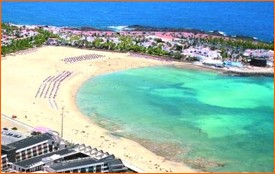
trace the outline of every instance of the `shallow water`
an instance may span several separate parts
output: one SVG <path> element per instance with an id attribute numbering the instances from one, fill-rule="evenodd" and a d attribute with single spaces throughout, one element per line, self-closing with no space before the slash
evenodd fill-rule
<path id="1" fill-rule="evenodd" d="M 114 132 L 117 130 L 119 135 L 138 141 L 153 151 L 174 160 L 186 162 L 193 167 L 206 171 L 227 171 L 238 172 L 243 171 L 254 172 L 273 171 L 273 128 L 274 92 L 273 78 L 267 77 L 245 77 L 220 75 L 212 72 L 202 72 L 194 70 L 184 70 L 173 67 L 149 67 L 129 70 L 98 76 L 87 81 L 80 89 L 77 95 L 77 103 L 81 111 Z"/>

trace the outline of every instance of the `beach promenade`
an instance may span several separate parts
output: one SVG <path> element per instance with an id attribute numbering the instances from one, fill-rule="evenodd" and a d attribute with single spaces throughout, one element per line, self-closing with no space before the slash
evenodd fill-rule
<path id="1" fill-rule="evenodd" d="M 16 127 L 18 131 L 24 132 L 27 133 L 31 133 L 31 131 L 35 128 L 33 127 L 32 127 L 24 123 L 19 121 L 20 120 L 13 119 L 12 116 L 8 116 L 4 114 L 1 114 L 1 125 L 2 129 L 6 127 L 7 128 L 12 128 Z"/>
<path id="2" fill-rule="evenodd" d="M 86 116 L 81 114 L 76 105 L 75 98 L 78 89 L 85 81 L 94 76 L 132 68 L 160 65 L 173 65 L 184 64 L 177 62 L 167 62 L 150 59 L 140 59 L 134 58 L 125 53 L 117 53 L 87 50 L 63 47 L 45 46 L 27 54 L 15 54 L 15 56 L 7 56 L 2 62 L 2 112 L 6 115 L 17 115 L 16 120 L 33 127 L 40 126 L 51 128 L 52 130 L 60 132 L 61 128 L 61 108 L 64 107 L 64 134 L 63 138 L 75 143 L 84 143 L 96 147 L 114 154 L 119 158 L 126 162 L 135 166 L 146 172 L 193 172 L 197 171 L 182 163 L 178 163 L 167 160 L 151 152 L 136 142 L 120 137 L 112 135 L 106 130 L 96 124 Z M 85 60 L 85 55 L 96 55 L 94 59 L 88 57 Z M 67 63 L 63 60 L 75 60 L 74 63 Z M 54 107 L 55 103 L 58 107 Z"/>

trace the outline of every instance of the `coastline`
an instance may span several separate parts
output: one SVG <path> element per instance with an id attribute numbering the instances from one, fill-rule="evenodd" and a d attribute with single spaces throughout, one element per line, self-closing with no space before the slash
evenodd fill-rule
<path id="1" fill-rule="evenodd" d="M 178 63 L 173 66 L 175 66 L 179 68 L 186 68 L 190 69 L 207 71 L 220 73 L 226 75 L 248 76 L 259 76 L 274 77 L 274 70 L 273 68 L 259 67 L 239 68 L 234 67 L 230 68 L 220 68 L 212 66 L 204 65 L 200 63 L 198 64 L 190 62 L 184 62 L 174 59 L 165 59 L 165 57 L 158 56 L 154 56 L 143 54 L 136 53 L 134 54 L 139 56 L 136 58 L 146 58 L 161 61 L 165 62 L 169 62 Z M 132 56 L 135 57 L 137 56 Z"/>
<path id="2" fill-rule="evenodd" d="M 88 80 L 96 76 L 128 69 L 155 66 L 174 66 L 179 68 L 209 71 L 227 75 L 235 75 L 237 74 L 226 70 L 197 65 L 190 63 L 175 61 L 165 61 L 161 59 L 133 57 L 131 54 L 125 53 L 100 51 L 98 50 L 89 50 L 67 47 L 45 46 L 37 49 L 35 52 L 28 52 L 25 54 L 15 54 L 7 56 L 2 62 L 2 80 L 6 82 L 11 79 L 11 83 L 6 83 L 2 83 L 2 99 L 6 102 L 1 105 L 4 115 L 16 115 L 18 120 L 33 127 L 38 126 L 48 127 L 56 131 L 60 132 L 60 121 L 61 107 L 65 107 L 64 126 L 64 138 L 69 141 L 75 143 L 84 143 L 112 153 L 128 163 L 141 169 L 145 172 L 200 172 L 200 170 L 191 168 L 183 162 L 175 162 L 174 158 L 169 157 L 165 158 L 162 152 L 158 153 L 159 147 L 157 151 L 150 150 L 150 143 L 142 140 L 130 139 L 120 136 L 115 136 L 116 132 L 112 132 L 106 128 L 82 113 L 77 106 L 76 99 L 76 95 L 80 87 Z M 34 98 L 35 93 L 41 82 L 49 75 L 55 75 L 62 71 L 72 71 L 74 74 L 64 81 L 58 94 L 56 101 L 60 109 L 51 108 L 48 100 L 43 98 L 39 99 Z M 66 57 L 92 54 L 103 54 L 106 57 L 70 64 L 66 64 L 61 60 Z M 26 84 L 33 84 L 31 85 L 21 85 L 22 82 Z M 19 69 L 13 72 L 13 68 Z M 20 91 L 26 91 L 23 95 Z M 13 67 L 10 69 L 6 67 Z M 16 100 L 9 100 L 12 98 Z"/>
<path id="3" fill-rule="evenodd" d="M 70 30 L 80 31 L 83 32 L 87 31 L 94 32 L 107 32 L 105 33 L 112 32 L 116 32 L 129 33 L 127 32 L 136 33 L 144 33 L 142 32 L 151 33 L 185 33 L 186 35 L 203 36 L 219 37 L 230 38 L 248 40 L 266 43 L 269 43 L 273 41 L 272 39 L 267 40 L 265 39 L 260 39 L 256 36 L 232 34 L 227 34 L 223 31 L 215 30 L 209 31 L 197 28 L 180 28 L 174 27 L 176 28 L 166 27 L 158 27 L 152 26 L 140 25 L 118 26 L 109 26 L 101 28 L 97 27 L 89 26 L 56 26 L 52 25 L 34 24 L 23 24 L 11 22 L 6 21 L 5 23 L 14 24 L 12 25 L 19 26 L 30 26 L 47 27 L 57 27 L 61 29 Z"/>
<path id="4" fill-rule="evenodd" d="M 125 53 L 109 53 L 102 51 L 83 50 L 74 48 L 56 47 L 47 46 L 38 49 L 38 51 L 23 55 L 7 56 L 2 63 L 2 78 L 4 82 L 10 81 L 12 83 L 2 83 L 2 99 L 7 102 L 2 103 L 3 114 L 10 115 L 16 115 L 18 120 L 32 126 L 43 126 L 48 127 L 56 131 L 60 131 L 60 120 L 59 116 L 62 110 L 57 110 L 50 107 L 49 102 L 45 99 L 34 99 L 35 92 L 44 78 L 48 76 L 64 70 L 74 70 L 73 76 L 63 82 L 56 101 L 60 108 L 65 106 L 64 127 L 64 138 L 74 143 L 84 143 L 111 153 L 124 161 L 140 168 L 145 172 L 198 172 L 198 170 L 191 168 L 183 163 L 179 163 L 167 160 L 164 157 L 158 156 L 150 151 L 140 144 L 125 138 L 111 136 L 108 131 L 98 125 L 80 112 L 76 105 L 75 96 L 80 86 L 94 75 L 117 71 L 125 69 L 159 65 L 178 64 L 177 62 L 172 63 L 146 59 L 134 59 L 130 57 Z M 88 53 L 95 53 L 104 54 L 105 58 L 96 59 L 85 62 L 79 62 L 71 65 L 67 65 L 59 59 L 73 55 L 83 55 Z M 28 85 L 20 85 L 23 83 Z M 7 67 L 14 67 L 10 69 Z"/>
<path id="5" fill-rule="evenodd" d="M 90 171 L 140 173 L 175 173 L 246 172 L 269 172 L 274 170 L 273 142 L 274 138 L 274 101 L 274 86 L 274 29 L 271 3 L 204 3 L 145 3 L 64 3 L 60 2 L 35 4 L 27 3 L 3 3 L 4 17 L 2 24 L 1 51 L 2 105 L 1 120 L 3 143 L 9 145 L 10 141 L 8 136 L 27 138 L 38 130 L 47 130 L 58 135 L 57 148 L 52 148 L 56 143 L 49 142 L 47 151 L 43 151 L 44 145 L 33 148 L 37 143 L 32 143 L 32 153 L 22 151 L 19 155 L 22 165 L 18 167 L 16 161 L 7 154 L 2 156 L 3 171 L 32 171 L 50 172 L 60 170 L 86 172 Z M 43 154 L 56 149 L 66 150 L 85 153 L 57 161 L 61 165 L 45 165 L 48 168 L 30 165 L 34 169 L 24 169 L 23 163 L 41 160 L 43 156 L 32 158 L 41 152 L 41 146 Z M 22 136 L 14 136 L 16 129 Z M 55 159 L 55 155 L 49 154 L 50 158 Z M 97 164 L 103 161 L 104 165 Z"/>
<path id="6" fill-rule="evenodd" d="M 135 151 L 137 147 L 138 148 L 144 148 L 154 155 L 162 160 L 162 164 L 160 165 L 159 163 L 149 160 L 149 163 L 151 163 L 153 171 L 148 171 L 151 172 L 182 172 L 182 168 L 184 171 L 193 173 L 194 172 L 201 172 L 197 169 L 194 169 L 182 162 L 177 161 L 168 159 L 153 152 L 148 148 L 138 141 L 136 140 L 130 139 L 130 138 L 118 135 L 113 135 L 117 133 L 116 132 L 112 132 L 102 125 L 101 125 L 94 120 L 92 120 L 92 118 L 88 116 L 83 114 L 77 106 L 76 96 L 74 96 L 72 101 L 73 101 L 72 106 L 75 109 L 80 113 L 81 117 L 91 124 L 95 125 L 104 130 L 106 136 L 113 137 L 117 139 L 121 140 L 130 145 L 134 145 L 133 151 Z M 72 88 L 71 89 L 71 93 L 76 95 L 78 92 L 81 86 L 89 80 L 93 78 L 95 76 L 89 76 L 91 77 L 86 76 L 86 77 L 80 80 L 79 81 L 78 85 Z M 149 65 L 147 66 L 139 66 L 132 68 L 122 69 L 114 71 L 105 72 L 95 75 L 96 76 L 100 75 L 104 75 L 115 72 L 123 71 L 129 69 L 139 68 L 153 66 L 160 66 L 158 65 Z M 144 172 L 149 172 L 139 165 L 137 165 L 130 160 L 129 162 L 129 159 L 124 160 L 122 157 L 118 156 L 118 157 L 136 167 L 141 171 Z M 172 66 L 178 66 L 178 62 L 170 62 Z M 169 167 L 169 169 L 170 170 L 164 169 L 164 165 L 165 166 Z M 165 62 L 167 61 L 159 60 L 154 60 L 152 61 L 158 61 Z M 117 152 L 113 152 L 115 156 L 117 156 Z M 165 66 L 167 64 L 163 63 L 165 64 L 161 64 L 161 66 Z M 126 157 L 132 158 L 126 154 Z M 173 166 L 175 168 L 172 168 L 169 166 Z M 121 54 L 125 54 L 127 53 L 123 53 Z M 114 53 L 116 52 L 111 52 Z"/>

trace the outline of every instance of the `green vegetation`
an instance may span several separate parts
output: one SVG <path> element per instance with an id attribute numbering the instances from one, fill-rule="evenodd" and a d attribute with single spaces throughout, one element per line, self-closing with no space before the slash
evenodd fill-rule
<path id="1" fill-rule="evenodd" d="M 224 46 L 225 47 L 231 47 L 245 50 L 246 49 L 259 49 L 274 50 L 274 44 L 273 42 L 269 43 L 262 42 L 258 41 L 254 41 L 245 39 L 236 39 L 230 38 L 226 39 L 222 38 L 215 38 L 209 37 L 211 38 L 201 38 L 200 40 L 211 44 L 215 46 L 220 45 Z"/>
<path id="2" fill-rule="evenodd" d="M 137 41 L 132 39 L 130 36 L 119 36 L 119 43 L 114 43 L 114 42 L 107 39 L 105 42 L 102 38 L 97 38 L 92 42 L 85 42 L 85 47 L 83 43 L 79 42 L 76 44 L 81 47 L 92 48 L 110 50 L 114 50 L 122 52 L 128 52 L 130 51 L 140 53 L 145 53 L 150 55 L 165 56 L 169 55 L 169 53 L 168 52 L 163 50 L 161 46 L 162 45 L 150 46 L 147 48 L 141 45 L 139 45 Z"/>
<path id="3" fill-rule="evenodd" d="M 42 29 L 38 29 L 37 31 L 39 34 L 35 36 L 26 38 L 23 38 L 13 39 L 10 44 L 6 46 L 2 46 L 1 53 L 1 55 L 5 56 L 7 54 L 22 50 L 29 49 L 27 48 L 39 47 L 43 45 L 48 39 L 49 38 L 55 38 L 59 36 L 55 35 L 52 33 Z M 14 30 L 14 28 L 9 28 L 12 26 L 5 26 L 5 28 L 7 28 L 12 31 L 12 30 L 16 31 L 17 28 Z"/>
<path id="4" fill-rule="evenodd" d="M 35 131 L 34 131 L 30 134 L 33 135 L 37 135 L 41 134 L 41 132 Z"/>
<path id="5" fill-rule="evenodd" d="M 8 35 L 10 35 L 14 32 L 19 31 L 19 28 L 18 28 L 14 26 L 12 26 L 6 23 L 1 23 L 1 26 L 2 30 L 5 30 L 5 33 Z"/>
<path id="6" fill-rule="evenodd" d="M 71 36 L 70 41 L 79 41 L 80 39 L 80 37 L 76 35 L 72 35 L 74 36 Z"/>
<path id="7" fill-rule="evenodd" d="M 82 39 L 82 36 L 76 35 L 67 34 L 66 39 L 58 37 L 59 36 L 41 28 L 34 30 L 40 33 L 35 36 L 29 37 L 21 37 L 20 34 L 22 27 L 21 28 L 4 23 L 2 23 L 2 31 L 5 35 L 12 36 L 11 38 L 13 38 L 8 45 L 2 47 L 1 55 L 5 56 L 7 54 L 21 50 L 24 50 L 30 48 L 42 46 L 49 38 L 58 38 L 54 41 L 59 45 L 72 46 L 84 48 L 99 49 L 115 51 L 126 52 L 133 52 L 165 57 L 168 57 L 180 60 L 192 61 L 192 58 L 188 58 L 181 54 L 183 49 L 189 48 L 191 46 L 195 47 L 198 46 L 208 46 L 212 50 L 220 49 L 223 58 L 232 58 L 239 57 L 245 49 L 260 49 L 273 50 L 274 48 L 273 41 L 272 43 L 268 43 L 246 39 L 234 38 L 215 38 L 210 36 L 207 38 L 190 38 L 185 41 L 173 44 L 169 42 L 164 42 L 161 38 L 156 38 L 149 40 L 143 36 L 123 36 L 119 33 L 115 33 L 112 37 L 115 37 L 118 41 L 114 41 L 110 39 L 107 35 L 100 36 L 98 33 L 94 33 L 92 37 L 95 39 L 91 42 L 87 41 L 87 39 Z M 143 46 L 144 43 L 149 43 L 150 46 Z M 163 50 L 164 47 L 168 48 L 170 50 Z"/>

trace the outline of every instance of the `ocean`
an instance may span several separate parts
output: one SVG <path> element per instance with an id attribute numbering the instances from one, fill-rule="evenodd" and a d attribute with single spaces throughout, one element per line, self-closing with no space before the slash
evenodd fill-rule
<path id="1" fill-rule="evenodd" d="M 273 41 L 274 33 L 274 25 L 273 21 L 274 13 L 274 2 L 112 2 L 45 2 L 2 2 L 2 21 L 18 24 L 33 24 L 59 26 L 67 26 L 80 27 L 85 26 L 94 27 L 102 29 L 108 29 L 119 30 L 126 26 L 137 25 L 156 27 L 182 28 L 193 29 L 197 29 L 207 31 L 219 31 L 229 35 L 239 35 L 253 37 L 266 41 Z"/>
<path id="2" fill-rule="evenodd" d="M 154 152 L 169 159 L 186 163 L 191 166 L 205 171 L 222 172 L 274 172 L 273 138 L 274 110 L 274 94 L 273 77 L 246 77 L 222 75 L 215 72 L 208 72 L 192 70 L 185 70 L 178 68 L 166 66 L 133 69 L 97 76 L 84 83 L 77 94 L 77 104 L 81 111 L 102 126 L 110 130 L 112 135 L 125 137 L 137 141 Z"/>
<path id="3" fill-rule="evenodd" d="M 272 172 L 274 168 L 274 157 L 273 153 L 274 143 L 273 135 L 274 113 L 274 86 L 272 77 L 245 77 L 220 75 L 216 73 L 191 70 L 184 70 L 173 67 L 153 67 L 128 70 L 97 76 L 84 83 L 77 94 L 77 104 L 81 111 L 101 125 L 110 130 L 114 136 L 123 136 L 137 141 L 154 152 L 169 159 L 187 163 L 191 166 L 205 171 L 224 172 Z M 63 26 L 80 27 L 87 26 L 102 29 L 112 29 L 117 31 L 126 26 L 137 25 L 159 27 L 198 29 L 206 31 L 218 30 L 228 35 L 241 35 L 260 38 L 260 40 L 273 41 L 274 31 L 273 19 L 274 15 L 274 3 L 270 2 L 164 2 L 160 3 L 144 2 L 123 2 L 117 3 L 89 2 L 57 2 L 2 2 L 2 21 L 18 24 Z"/>

